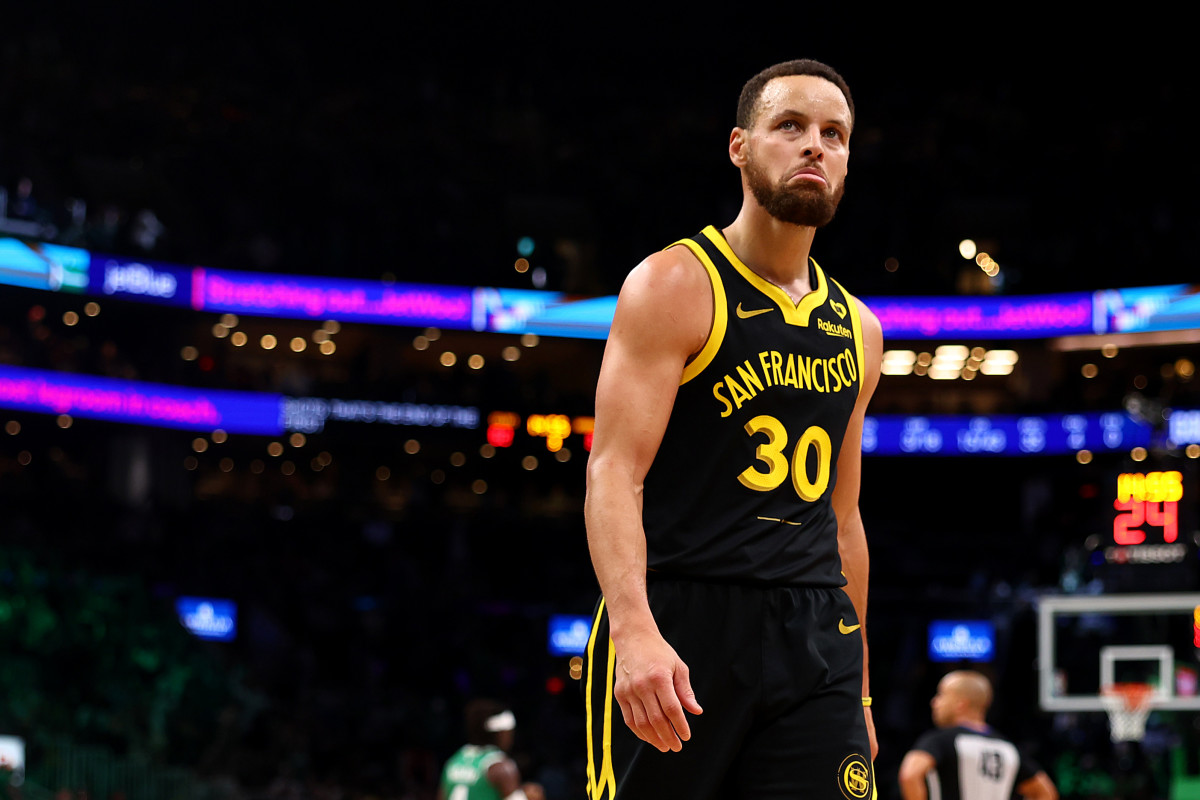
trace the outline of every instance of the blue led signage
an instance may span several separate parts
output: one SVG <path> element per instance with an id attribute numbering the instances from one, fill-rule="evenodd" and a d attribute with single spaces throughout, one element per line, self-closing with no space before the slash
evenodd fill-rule
<path id="1" fill-rule="evenodd" d="M 282 396 L 274 394 L 225 390 L 207 390 L 18 367 L 0 365 L 0 407 L 41 413 L 190 430 L 210 431 L 221 429 L 228 433 L 277 434 L 282 433 L 281 418 Z"/>
<path id="2" fill-rule="evenodd" d="M 471 329 L 473 304 L 471 288 L 384 283 L 373 281 L 293 276 L 196 268 L 193 273 L 192 290 L 192 306 L 198 310 L 274 317 L 321 320 L 330 319 L 380 324 L 422 326 L 428 325 L 459 329 Z"/>
<path id="3" fill-rule="evenodd" d="M 1084 292 L 1036 296 L 990 297 L 886 297 L 862 298 L 880 320 L 885 336 L 892 339 L 975 338 L 1033 338 L 1097 333 L 1092 294 Z"/>
<path id="4" fill-rule="evenodd" d="M 1096 452 L 1115 451 L 1150 446 L 1151 426 L 1123 412 L 1100 413 L 1039 415 L 1035 416 L 869 416 L 864 420 L 863 453 L 876 455 L 961 456 L 1022 456 L 1067 454 L 1087 449 Z"/>
<path id="5" fill-rule="evenodd" d="M 88 266 L 90 257 L 88 251 L 77 248 L 0 237 L 0 284 L 53 291 L 84 292 L 88 285 Z"/>
<path id="6" fill-rule="evenodd" d="M 930 660 L 935 662 L 958 661 L 988 662 L 993 659 L 995 647 L 995 633 L 993 623 L 986 621 L 934 621 L 929 624 L 929 642 L 928 651 Z"/>
<path id="7" fill-rule="evenodd" d="M 210 269 L 99 255 L 81 249 L 0 237 L 0 283 L 46 290 L 82 292 L 143 302 L 176 304 L 204 311 L 299 319 L 330 319 L 368 323 L 606 339 L 616 304 L 616 296 L 582 297 L 551 291 L 479 287 L 457 287 Z M 1040 295 L 985 297 L 933 296 L 863 298 L 881 322 L 887 339 L 1020 339 L 1092 334 L 1194 329 L 1200 327 L 1200 292 L 1196 286 L 1173 285 Z"/>
<path id="8" fill-rule="evenodd" d="M 232 641 L 236 638 L 237 628 L 237 609 L 235 601 L 223 599 L 195 597 L 179 597 L 176 602 L 176 610 L 181 624 L 196 637 L 216 641 Z"/>
<path id="9" fill-rule="evenodd" d="M 1170 415 L 1167 421 L 1168 431 L 1168 438 L 1175 446 L 1200 443 L 1200 409 L 1176 409 L 1171 411 Z"/>
<path id="10" fill-rule="evenodd" d="M 549 618 L 548 635 L 548 650 L 551 655 L 581 655 L 585 653 L 590 634 L 591 620 L 588 616 L 570 615 L 554 615 Z"/>

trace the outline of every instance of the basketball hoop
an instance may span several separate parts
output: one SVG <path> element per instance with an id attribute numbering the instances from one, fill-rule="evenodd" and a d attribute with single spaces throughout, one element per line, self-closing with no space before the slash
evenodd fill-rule
<path id="1" fill-rule="evenodd" d="M 1111 740 L 1115 742 L 1128 741 L 1141 741 L 1145 734 L 1145 725 L 1151 709 L 1151 702 L 1154 692 L 1154 687 L 1148 683 L 1132 682 L 1122 682 L 1104 687 L 1101 698 L 1110 721 Z"/>

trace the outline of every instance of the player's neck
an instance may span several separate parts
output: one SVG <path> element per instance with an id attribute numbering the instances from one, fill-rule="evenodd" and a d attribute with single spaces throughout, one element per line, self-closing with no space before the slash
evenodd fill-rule
<path id="1" fill-rule="evenodd" d="M 809 256 L 816 229 L 783 222 L 771 216 L 755 203 L 747 202 L 743 207 L 738 216 L 723 232 L 733 251 L 745 265 L 767 280 L 781 287 L 797 300 L 812 289 L 809 276 Z"/>

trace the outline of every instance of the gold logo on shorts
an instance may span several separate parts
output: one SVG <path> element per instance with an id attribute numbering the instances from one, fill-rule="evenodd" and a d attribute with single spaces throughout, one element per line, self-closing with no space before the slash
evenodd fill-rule
<path id="1" fill-rule="evenodd" d="M 872 783 L 871 769 L 867 761 L 862 755 L 854 754 L 849 756 L 843 761 L 838 770 L 838 784 L 844 796 L 850 800 L 862 800 L 871 795 Z"/>

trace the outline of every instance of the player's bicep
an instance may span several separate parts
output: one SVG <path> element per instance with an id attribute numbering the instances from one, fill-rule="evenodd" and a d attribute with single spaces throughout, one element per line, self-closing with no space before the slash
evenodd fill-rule
<path id="1" fill-rule="evenodd" d="M 705 277 L 698 264 L 693 269 L 678 257 L 641 264 L 628 278 L 619 297 L 597 384 L 593 446 L 589 462 L 600 464 L 614 463 L 632 471 L 638 480 L 647 472 L 665 431 L 683 371 L 689 357 L 703 345 L 711 315 L 711 301 Z"/>
<path id="2" fill-rule="evenodd" d="M 597 386 L 592 458 L 602 462 L 615 459 L 643 475 L 648 469 L 663 435 L 675 396 L 684 360 L 674 358 L 658 349 L 625 337 L 613 337 L 607 346 Z"/>

